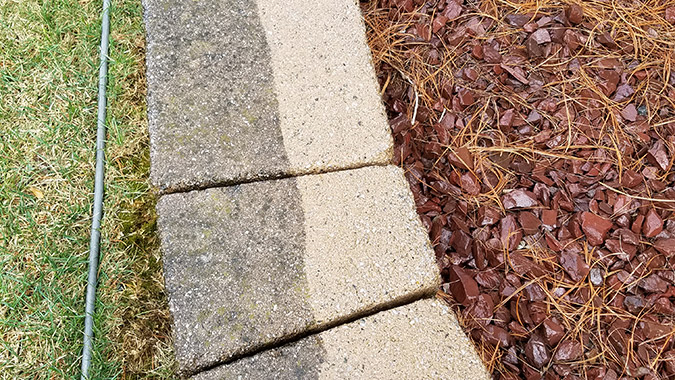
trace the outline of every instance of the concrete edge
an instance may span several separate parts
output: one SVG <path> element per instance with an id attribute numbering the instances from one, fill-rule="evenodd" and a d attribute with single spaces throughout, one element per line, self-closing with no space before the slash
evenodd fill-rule
<path id="1" fill-rule="evenodd" d="M 179 370 L 179 376 L 184 379 L 194 376 L 202 372 L 210 370 L 233 362 L 248 357 L 253 356 L 264 351 L 271 350 L 333 328 L 342 325 L 347 324 L 383 311 L 389 310 L 415 302 L 419 300 L 433 297 L 437 293 L 439 283 L 435 286 L 420 290 L 416 292 L 407 294 L 390 301 L 338 319 L 311 327 L 301 333 L 291 335 L 271 342 L 267 344 L 259 345 L 245 350 L 241 350 L 228 359 L 222 359 L 211 365 L 205 366 L 201 366 L 189 371 Z"/>

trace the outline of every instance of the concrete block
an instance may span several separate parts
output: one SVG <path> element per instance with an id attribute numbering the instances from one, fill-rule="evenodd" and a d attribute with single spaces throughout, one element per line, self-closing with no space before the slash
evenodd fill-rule
<path id="1" fill-rule="evenodd" d="M 373 380 L 384 379 L 450 379 L 487 380 L 491 378 L 468 338 L 464 334 L 452 311 L 439 300 L 425 299 L 407 305 L 381 312 L 353 322 L 330 329 L 276 349 L 270 350 L 218 367 L 195 376 L 192 380 L 261 379 L 293 380 L 302 379 L 355 379 Z"/>
<path id="2" fill-rule="evenodd" d="M 144 0 L 147 35 L 148 112 L 151 146 L 151 177 L 153 184 L 165 193 L 272 178 L 389 163 L 391 158 L 392 140 L 380 98 L 358 5 L 352 0 L 322 0 L 309 3 L 298 0 L 218 0 L 183 1 L 174 0 Z"/>
<path id="3" fill-rule="evenodd" d="M 158 223 L 164 256 L 165 276 L 171 311 L 173 315 L 176 352 L 183 373 L 190 373 L 310 331 L 333 325 L 368 312 L 412 300 L 436 291 L 439 279 L 438 271 L 427 235 L 415 211 L 411 193 L 399 167 L 373 167 L 217 188 L 162 196 L 158 204 Z"/>

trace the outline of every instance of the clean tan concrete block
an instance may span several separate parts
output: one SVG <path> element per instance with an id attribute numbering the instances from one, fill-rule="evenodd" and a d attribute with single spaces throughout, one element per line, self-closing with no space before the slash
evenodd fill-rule
<path id="1" fill-rule="evenodd" d="M 444 379 L 489 380 L 490 377 L 470 341 L 464 334 L 451 310 L 437 299 L 425 299 L 410 304 L 375 314 L 350 323 L 333 328 L 290 344 L 224 365 L 195 376 L 192 380 L 257 379 L 318 379 L 322 380 L 355 379 L 373 380 L 384 379 Z"/>
<path id="2" fill-rule="evenodd" d="M 377 89 L 379 88 L 371 62 L 371 54 L 366 42 L 365 28 L 358 2 L 351 0 L 257 0 L 261 22 L 270 48 L 275 87 L 279 105 L 280 125 L 291 172 L 296 173 L 316 172 L 339 168 L 347 168 L 372 163 L 386 163 L 391 160 L 392 140 L 386 116 Z"/>
<path id="3" fill-rule="evenodd" d="M 166 284 L 175 325 L 174 329 L 177 358 L 184 373 L 193 373 L 204 368 L 305 332 L 323 328 L 386 306 L 405 302 L 433 293 L 437 289 L 439 276 L 427 235 L 415 211 L 411 193 L 400 168 L 388 166 L 365 168 L 162 196 L 158 204 L 158 222 L 164 256 Z"/>

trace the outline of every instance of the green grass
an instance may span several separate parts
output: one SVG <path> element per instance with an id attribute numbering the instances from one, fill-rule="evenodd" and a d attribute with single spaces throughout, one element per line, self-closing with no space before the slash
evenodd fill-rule
<path id="1" fill-rule="evenodd" d="M 0 379 L 71 379 L 79 376 L 89 236 L 94 174 L 97 81 L 101 2 L 86 0 L 0 0 Z M 113 0 L 111 27 L 106 184 L 98 297 L 95 321 L 95 348 L 92 378 L 173 378 L 174 363 L 169 331 L 169 315 L 163 290 L 160 257 L 155 229 L 154 198 L 147 179 L 149 164 L 145 105 L 144 48 L 145 44 L 140 0 Z"/>

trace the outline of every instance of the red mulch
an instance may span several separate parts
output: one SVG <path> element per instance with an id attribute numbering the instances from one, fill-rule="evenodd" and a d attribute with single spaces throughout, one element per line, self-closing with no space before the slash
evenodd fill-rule
<path id="1" fill-rule="evenodd" d="M 675 171 L 675 73 L 671 72 L 675 49 L 675 1 L 550 1 L 374 0 L 362 4 L 374 61 L 395 140 L 395 161 L 405 169 L 420 216 L 430 235 L 443 276 L 442 293 L 456 311 L 495 379 L 675 379 Z"/>

